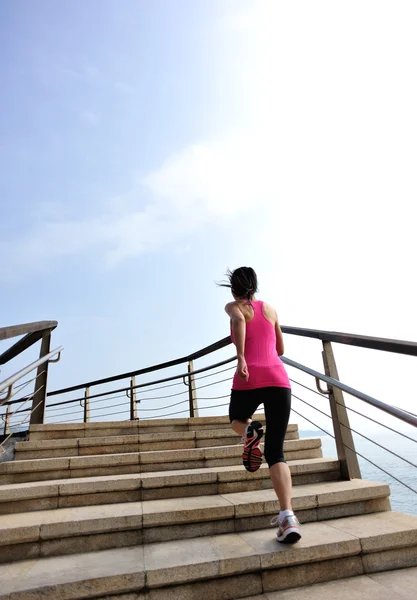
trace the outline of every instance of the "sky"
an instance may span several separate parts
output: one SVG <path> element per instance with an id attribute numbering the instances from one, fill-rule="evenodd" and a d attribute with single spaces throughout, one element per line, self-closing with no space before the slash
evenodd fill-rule
<path id="1" fill-rule="evenodd" d="M 185 355 L 228 335 L 228 323 L 222 307 L 229 300 L 228 291 L 216 286 L 228 267 L 251 265 L 258 271 L 261 297 L 276 306 L 281 324 L 417 341 L 415 262 L 417 123 L 416 37 L 417 7 L 414 1 L 354 0 L 350 2 L 255 0 L 92 0 L 67 3 L 50 0 L 3 0 L 0 4 L 0 286 L 0 325 L 57 319 L 52 345 L 65 347 L 61 362 L 50 370 L 50 389 L 140 368 Z M 338 346 L 335 350 L 341 380 L 391 404 L 415 411 L 415 359 Z M 286 356 L 322 371 L 320 342 L 286 336 Z M 17 360 L 0 372 L 1 379 L 22 364 Z M 36 353 L 34 348 L 21 358 L 24 364 Z"/>

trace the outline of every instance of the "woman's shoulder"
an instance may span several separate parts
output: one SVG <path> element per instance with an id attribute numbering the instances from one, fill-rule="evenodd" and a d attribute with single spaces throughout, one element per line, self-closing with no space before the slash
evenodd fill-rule
<path id="1" fill-rule="evenodd" d="M 237 306 L 237 302 L 235 301 L 231 301 L 226 304 L 225 307 L 224 306 L 226 312 L 227 312 Z"/>
<path id="2" fill-rule="evenodd" d="M 270 304 L 272 303 L 265 301 L 267 300 L 258 300 L 264 304 L 266 306 L 268 306 L 272 308 L 274 308 L 273 304 Z"/>
<path id="3" fill-rule="evenodd" d="M 239 318 L 243 317 L 246 321 L 250 321 L 253 317 L 254 313 L 254 309 L 252 304 L 247 303 L 247 304 L 237 301 L 233 301 L 225 305 L 225 310 L 228 315 L 232 318 Z"/>
<path id="4" fill-rule="evenodd" d="M 262 306 L 264 314 L 268 319 L 275 321 L 276 317 L 276 312 L 275 308 L 269 303 L 264 301 L 263 302 Z"/>
<path id="5" fill-rule="evenodd" d="M 238 302 L 234 301 L 231 301 L 225 305 L 225 312 L 230 316 L 232 316 L 234 313 L 235 315 L 239 312 L 237 311 L 241 312 L 241 310 Z"/>

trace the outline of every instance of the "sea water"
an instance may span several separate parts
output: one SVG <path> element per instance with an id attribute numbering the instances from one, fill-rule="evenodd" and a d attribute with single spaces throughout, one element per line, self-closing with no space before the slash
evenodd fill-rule
<path id="1" fill-rule="evenodd" d="M 376 442 L 387 449 L 382 448 L 369 441 L 363 439 L 358 436 L 355 437 L 355 450 L 365 458 L 359 457 L 359 461 L 362 478 L 372 481 L 389 483 L 391 491 L 391 502 L 392 510 L 417 515 L 417 443 L 406 439 L 397 434 L 385 434 L 374 437 Z M 322 436 L 322 444 L 323 456 L 328 458 L 337 457 L 334 440 L 328 436 Z M 391 454 L 388 450 L 404 458 L 409 461 L 409 463 Z M 308 432 L 308 437 L 313 437 L 311 432 Z M 364 459 L 370 459 L 374 465 Z M 390 474 L 402 482 L 396 481 Z M 383 468 L 387 473 L 383 472 L 379 467 Z M 301 432 L 299 437 L 304 437 Z"/>

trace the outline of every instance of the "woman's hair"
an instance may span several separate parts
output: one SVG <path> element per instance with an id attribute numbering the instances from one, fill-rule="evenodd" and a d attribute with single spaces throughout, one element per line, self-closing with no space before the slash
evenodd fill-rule
<path id="1" fill-rule="evenodd" d="M 229 281 L 229 283 L 220 284 L 221 286 L 230 288 L 234 296 L 240 299 L 245 299 L 249 302 L 251 301 L 252 297 L 258 290 L 258 284 L 256 272 L 250 267 L 241 267 L 232 271 L 228 270 L 226 274 Z"/>

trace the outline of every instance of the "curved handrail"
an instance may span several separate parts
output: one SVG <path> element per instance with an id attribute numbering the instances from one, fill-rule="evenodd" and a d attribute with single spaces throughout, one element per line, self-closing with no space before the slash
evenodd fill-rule
<path id="1" fill-rule="evenodd" d="M 85 383 L 57 390 L 50 391 L 47 395 L 48 397 L 78 390 L 108 383 L 141 375 L 183 364 L 190 361 L 203 357 L 227 346 L 232 343 L 230 336 L 229 336 L 215 343 L 189 355 L 184 357 L 137 370 Z"/>
<path id="2" fill-rule="evenodd" d="M 138 389 L 169 382 L 194 376 L 228 364 L 236 360 L 236 355 L 230 358 L 193 371 L 184 373 L 177 375 L 140 384 L 126 386 L 128 387 L 119 388 L 106 392 L 90 395 L 88 400 L 92 400 L 96 398 L 110 396 L 121 392 L 125 392 Z M 86 398 L 83 395 L 82 397 L 78 397 L 48 405 L 48 408 L 81 402 Z M 8 402 L 9 405 L 23 401 L 20 398 L 19 400 Z"/>
<path id="3" fill-rule="evenodd" d="M 57 327 L 58 323 L 57 321 L 40 321 L 29 323 L 16 325 L 12 326 L 0 327 L 0 340 L 3 340 L 18 336 L 27 334 L 42 330 L 53 329 Z"/>
<path id="4" fill-rule="evenodd" d="M 60 358 L 61 352 L 65 349 L 61 346 L 56 349 L 50 352 L 44 356 L 38 359 L 8 378 L 2 382 L 0 382 L 0 395 L 4 390 L 8 389 L 6 397 L 0 398 L 0 407 L 11 397 L 14 383 L 41 365 L 49 361 L 52 362 L 52 358 L 58 353 L 58 358 L 53 361 L 54 362 L 58 362 Z"/>
<path id="5" fill-rule="evenodd" d="M 3 340 L 22 335 L 24 336 L 0 355 L 0 365 L 5 364 L 26 350 L 41 339 L 42 339 L 45 333 L 50 332 L 58 326 L 57 321 L 40 321 L 26 324 L 4 327 L 0 328 L 0 340 Z"/>
<path id="6" fill-rule="evenodd" d="M 417 343 L 414 342 L 392 339 L 337 332 L 302 328 L 286 326 L 282 326 L 281 328 L 284 333 L 298 336 L 318 339 L 322 341 L 334 342 L 353 346 L 407 355 L 417 356 Z"/>
<path id="7" fill-rule="evenodd" d="M 288 365 L 304 372 L 312 376 L 317 380 L 322 381 L 347 393 L 386 413 L 391 415 L 408 424 L 417 427 L 417 417 L 407 411 L 401 410 L 360 391 L 331 377 L 285 357 L 281 357 L 283 362 Z M 89 396 L 90 401 L 95 398 L 102 397 L 128 391 L 132 389 L 138 389 L 173 381 L 187 377 L 194 376 L 218 367 L 232 362 L 236 360 L 236 356 L 230 358 L 215 364 L 189 372 L 132 386 L 129 386 Z M 57 403 L 50 405 L 49 408 L 62 405 L 77 403 L 84 398 L 75 398 L 70 400 Z M 327 393 L 323 389 L 321 393 Z"/>
<path id="8" fill-rule="evenodd" d="M 289 366 L 296 368 L 314 377 L 319 380 L 327 383 L 332 386 L 337 388 L 365 402 L 370 405 L 383 411 L 417 428 L 417 418 L 408 413 L 374 398 L 362 392 L 335 379 L 290 359 L 282 357 L 282 361 Z"/>
<path id="9" fill-rule="evenodd" d="M 384 351 L 409 355 L 417 356 L 417 343 L 386 338 L 381 338 L 345 333 L 293 327 L 287 326 L 282 326 L 281 329 L 286 334 L 319 339 L 323 341 L 331 341 L 343 344 Z M 108 383 L 119 380 L 133 377 L 176 366 L 205 356 L 232 344 L 231 336 L 228 336 L 212 344 L 187 356 L 156 365 L 129 372 L 60 389 L 49 392 L 48 397 Z"/>

